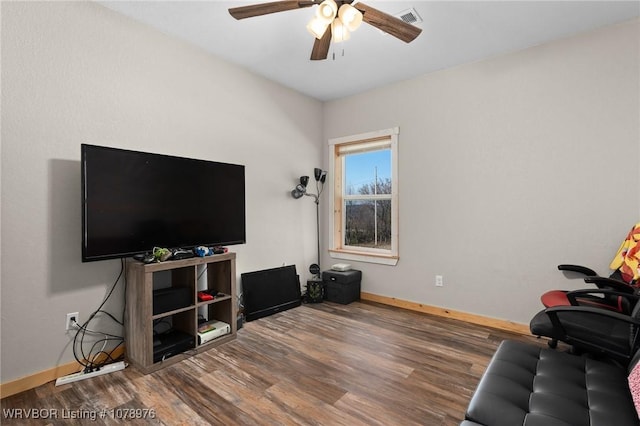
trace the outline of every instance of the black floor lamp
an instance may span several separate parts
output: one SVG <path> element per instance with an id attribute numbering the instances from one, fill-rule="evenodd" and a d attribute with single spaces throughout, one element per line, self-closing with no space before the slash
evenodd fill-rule
<path id="1" fill-rule="evenodd" d="M 316 205 L 317 238 L 317 262 L 309 266 L 309 272 L 319 277 L 320 269 L 320 236 L 319 213 L 319 208 L 320 196 L 323 190 L 327 172 L 319 168 L 314 168 L 314 176 L 316 183 L 316 194 L 307 191 L 307 186 L 309 182 L 309 176 L 300 176 L 300 182 L 291 192 L 292 197 L 296 199 L 302 198 L 304 196 L 308 196 L 313 198 Z"/>

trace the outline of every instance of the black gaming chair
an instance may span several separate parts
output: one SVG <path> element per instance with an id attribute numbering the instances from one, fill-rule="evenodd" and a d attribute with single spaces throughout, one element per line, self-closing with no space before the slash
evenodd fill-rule
<path id="1" fill-rule="evenodd" d="M 600 297 L 624 297 L 632 307 L 630 314 L 626 315 L 606 309 L 597 308 L 588 306 L 560 306 L 548 308 L 536 314 L 530 323 L 530 329 L 532 334 L 551 338 L 550 346 L 554 346 L 554 342 L 561 341 L 573 346 L 577 351 L 601 355 L 626 365 L 639 344 L 640 326 L 640 309 L 639 296 L 607 290 L 600 290 L 594 291 L 584 290 L 594 295 L 601 292 Z"/>
<path id="2" fill-rule="evenodd" d="M 639 276 L 638 263 L 640 259 L 640 221 L 633 226 L 620 246 L 610 265 L 614 271 L 608 278 L 599 276 L 594 270 L 583 266 L 562 264 L 558 266 L 559 270 L 566 272 L 575 272 L 585 276 L 584 281 L 594 284 L 600 289 L 609 289 L 623 293 L 636 294 Z M 621 305 L 625 300 L 618 297 L 605 296 L 594 299 L 589 296 L 583 296 L 573 301 L 580 305 L 600 307 L 621 312 L 628 312 L 631 307 Z M 576 305 L 568 300 L 564 291 L 560 290 L 553 290 L 542 295 L 541 300 L 545 307 Z"/>
<path id="3" fill-rule="evenodd" d="M 626 314 L 630 313 L 633 306 L 629 304 L 626 298 L 609 294 L 602 294 L 594 295 L 589 291 L 583 291 L 571 292 L 563 290 L 552 290 L 545 293 L 541 296 L 541 301 L 544 306 L 548 308 L 558 306 L 588 306 L 602 308 L 611 310 Z M 583 266 L 566 264 L 558 265 L 558 270 L 578 273 L 584 275 L 584 282 L 594 284 L 599 290 L 614 290 L 615 292 L 627 294 L 636 294 L 638 288 L 635 281 L 625 282 L 619 270 L 614 271 L 609 277 L 604 277 L 600 276 L 593 270 Z"/>

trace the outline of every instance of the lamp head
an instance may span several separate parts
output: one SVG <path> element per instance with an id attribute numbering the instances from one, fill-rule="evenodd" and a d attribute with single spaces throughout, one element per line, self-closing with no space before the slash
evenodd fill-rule
<path id="1" fill-rule="evenodd" d="M 300 185 L 301 185 L 306 188 L 307 185 L 309 181 L 309 176 L 301 176 L 300 179 Z"/>
<path id="2" fill-rule="evenodd" d="M 319 168 L 314 168 L 314 177 L 316 181 L 319 181 L 322 173 L 322 170 Z"/>
<path id="3" fill-rule="evenodd" d="M 322 171 L 320 178 L 320 181 L 323 185 L 325 182 L 327 173 L 326 171 Z"/>
<path id="4" fill-rule="evenodd" d="M 291 191 L 291 194 L 294 199 L 298 199 L 302 197 L 304 194 L 304 192 L 299 191 L 296 187 L 295 189 Z"/>

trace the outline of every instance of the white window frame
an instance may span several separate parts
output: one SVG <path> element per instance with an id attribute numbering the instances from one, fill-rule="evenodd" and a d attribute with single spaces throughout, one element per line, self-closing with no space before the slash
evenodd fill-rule
<path id="1" fill-rule="evenodd" d="M 398 210 L 398 144 L 399 126 L 388 129 L 331 139 L 328 141 L 329 147 L 329 171 L 332 181 L 329 186 L 330 214 L 329 219 L 330 241 L 329 254 L 332 258 L 389 265 L 396 265 L 399 259 L 398 225 L 399 221 Z M 360 145 L 373 147 L 377 144 L 384 144 L 389 146 L 391 151 L 391 176 L 392 182 L 391 205 L 391 250 L 350 246 L 344 246 L 344 231 L 345 217 L 344 200 L 349 198 L 343 194 L 344 170 L 344 159 L 338 155 L 340 147 Z M 389 199 L 388 195 L 377 196 L 381 199 Z"/>

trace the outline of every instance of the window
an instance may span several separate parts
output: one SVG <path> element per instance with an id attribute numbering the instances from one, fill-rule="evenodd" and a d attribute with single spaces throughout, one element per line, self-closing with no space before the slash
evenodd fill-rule
<path id="1" fill-rule="evenodd" d="M 330 255 L 335 258 L 395 265 L 398 260 L 398 229 L 397 162 L 398 128 L 330 140 L 330 175 L 334 178 L 330 196 L 333 214 L 330 219 L 332 232 Z"/>

